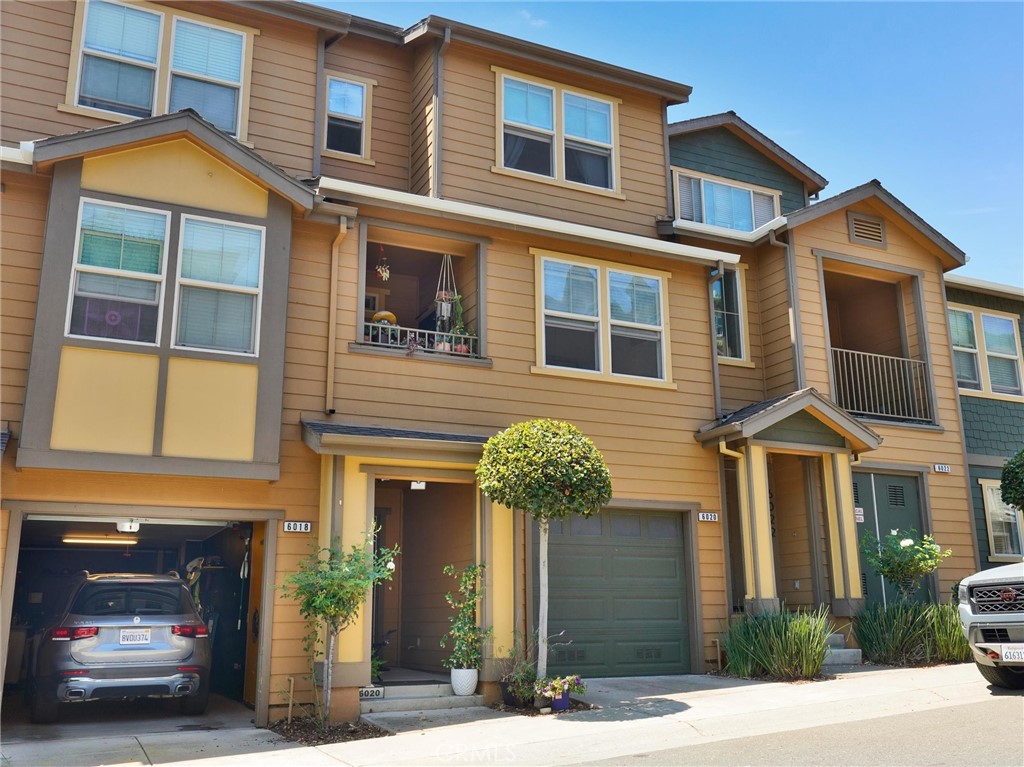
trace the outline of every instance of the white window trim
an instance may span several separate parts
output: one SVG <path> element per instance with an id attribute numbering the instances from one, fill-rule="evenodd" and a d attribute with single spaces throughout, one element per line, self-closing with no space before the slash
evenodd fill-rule
<path id="1" fill-rule="evenodd" d="M 732 179 L 712 175 L 677 166 L 672 166 L 673 228 L 686 232 L 718 236 L 752 243 L 786 223 L 786 218 L 781 213 L 781 191 L 750 184 Z M 775 215 L 772 219 L 749 232 L 684 219 L 680 216 L 679 183 L 680 176 L 700 179 L 701 191 L 702 217 L 704 217 L 703 204 L 705 198 L 703 182 L 708 181 L 766 195 L 772 197 Z"/>
<path id="2" fill-rule="evenodd" d="M 750 361 L 748 313 L 747 300 L 746 277 L 747 264 L 739 264 L 725 268 L 725 270 L 736 274 L 736 287 L 738 294 L 739 318 L 738 322 L 740 337 L 741 357 L 734 357 L 722 354 L 717 355 L 719 362 L 724 364 L 749 365 Z M 717 348 L 717 338 L 713 316 L 711 331 L 714 336 Z M 714 314 L 714 307 L 712 303 L 712 314 Z"/>
<path id="3" fill-rule="evenodd" d="M 169 211 L 87 197 L 81 197 L 79 201 L 72 263 L 65 317 L 64 334 L 66 338 L 85 339 L 107 343 L 147 347 L 156 347 L 160 345 L 163 322 L 163 312 L 166 283 L 167 258 L 169 250 L 172 215 Z M 78 274 L 82 272 L 107 275 L 159 283 L 157 302 L 157 322 L 154 342 L 148 342 L 74 334 L 70 330 L 73 303 L 76 292 Z M 82 230 L 82 218 L 85 203 L 91 203 L 108 207 L 135 210 L 164 216 L 164 237 L 159 275 L 150 275 L 79 264 Z"/>
<path id="4" fill-rule="evenodd" d="M 170 342 L 171 348 L 177 350 L 252 358 L 260 356 L 262 302 L 264 283 L 264 270 L 266 239 L 266 227 L 235 221 L 191 214 L 182 214 L 178 229 L 178 239 L 175 295 Z M 255 288 L 183 278 L 181 274 L 183 258 L 185 224 L 188 220 L 201 221 L 260 231 L 259 274 L 259 285 Z M 255 296 L 253 330 L 253 352 L 243 352 L 178 344 L 177 335 L 182 287 L 193 287 Z"/>
<path id="5" fill-rule="evenodd" d="M 529 252 L 535 257 L 536 329 L 537 364 L 531 368 L 531 372 L 676 389 L 672 381 L 671 343 L 669 329 L 667 285 L 671 275 L 667 272 L 589 258 L 531 247 Z M 611 325 L 653 330 L 654 326 L 611 320 L 609 304 L 609 272 L 641 276 L 659 280 L 661 327 L 656 329 L 661 333 L 661 354 L 662 378 L 652 378 L 611 372 Z M 597 317 L 585 317 L 557 311 L 550 311 L 544 308 L 544 262 L 554 262 L 596 269 L 598 278 Z M 589 370 L 548 365 L 546 359 L 545 316 L 584 320 L 597 323 L 599 341 L 598 370 Z"/>
<path id="6" fill-rule="evenodd" d="M 620 197 L 620 146 L 618 120 L 620 99 L 568 86 L 555 82 L 492 66 L 492 70 L 496 75 L 496 162 L 491 171 L 545 182 L 580 190 Z M 504 115 L 505 80 L 513 80 L 552 90 L 552 119 L 553 127 L 550 131 L 512 121 L 506 121 Z M 569 94 L 610 105 L 610 120 L 611 144 L 606 145 L 579 137 L 567 137 L 564 130 L 564 96 Z M 551 137 L 553 158 L 551 176 L 504 166 L 504 129 L 507 125 L 517 130 Z M 609 169 L 612 185 L 605 187 L 577 182 L 566 179 L 564 154 L 567 141 L 609 150 Z"/>
<path id="7" fill-rule="evenodd" d="M 989 561 L 996 562 L 1020 562 L 1020 555 L 1012 554 L 994 554 L 994 541 L 992 527 L 991 511 L 989 503 L 988 489 L 993 488 L 999 489 L 1001 485 L 1000 480 L 990 479 L 978 479 L 981 491 L 984 509 L 986 529 L 989 543 Z M 1020 509 L 1016 509 L 1016 514 L 1018 545 L 1024 552 L 1024 512 Z"/>
<path id="8" fill-rule="evenodd" d="M 987 309 L 981 307 L 949 303 L 948 310 L 964 312 L 969 315 L 973 326 L 977 349 L 952 346 L 952 336 L 950 335 L 951 348 L 955 351 L 970 352 L 977 356 L 981 389 L 962 388 L 957 383 L 959 394 L 994 399 L 999 399 L 1017 402 L 1024 400 L 1024 352 L 1022 346 L 1018 315 Z M 1014 331 L 1018 377 L 1022 386 L 1022 394 L 1016 394 L 993 391 L 988 370 L 988 355 L 1008 359 L 1013 359 L 1007 355 L 987 352 L 982 317 L 987 316 L 1010 320 Z M 956 383 L 955 368 L 953 374 Z"/>
<path id="9" fill-rule="evenodd" d="M 171 9 L 141 0 L 129 3 L 118 0 L 103 0 L 108 3 L 151 12 L 161 17 L 160 34 L 155 76 L 152 117 L 167 113 L 170 96 L 174 20 L 179 19 L 242 35 L 243 39 L 240 83 L 226 83 L 192 74 L 186 76 L 239 88 L 235 139 L 247 144 L 251 84 L 253 40 L 261 32 L 256 28 L 203 16 L 186 10 Z M 85 115 L 113 122 L 127 123 L 141 118 L 95 107 L 79 105 L 78 100 L 83 69 L 85 26 L 88 1 L 76 2 L 76 12 L 72 43 L 72 56 L 64 103 L 56 105 L 59 111 Z M 148 67 L 144 62 L 126 61 Z"/>
<path id="10" fill-rule="evenodd" d="M 372 158 L 371 142 L 372 138 L 372 120 L 373 90 L 379 83 L 375 80 L 356 76 L 351 74 L 330 70 L 324 70 L 325 77 L 324 86 L 323 144 L 321 148 L 323 155 L 374 166 L 376 163 Z M 363 87 L 363 116 L 360 121 L 351 116 L 330 112 L 329 101 L 330 83 L 332 79 Z M 362 145 L 360 154 L 349 153 L 327 147 L 328 123 L 331 116 L 360 122 L 362 126 Z"/>

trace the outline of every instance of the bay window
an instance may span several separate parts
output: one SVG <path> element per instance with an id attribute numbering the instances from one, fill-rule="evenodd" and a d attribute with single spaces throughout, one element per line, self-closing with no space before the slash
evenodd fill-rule
<path id="1" fill-rule="evenodd" d="M 677 204 L 676 219 L 714 227 L 749 232 L 753 231 L 773 220 L 778 214 L 778 194 L 767 190 L 762 190 L 721 179 L 716 179 L 675 171 Z"/>

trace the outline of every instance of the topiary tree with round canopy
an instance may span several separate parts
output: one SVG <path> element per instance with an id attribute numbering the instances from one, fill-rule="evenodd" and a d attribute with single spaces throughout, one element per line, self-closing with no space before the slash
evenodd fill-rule
<path id="1" fill-rule="evenodd" d="M 1017 508 L 1024 508 L 1024 448 L 1022 448 L 1004 465 L 1001 475 L 1001 499 L 1006 503 Z"/>
<path id="2" fill-rule="evenodd" d="M 539 419 L 515 424 L 493 436 L 486 443 L 476 473 L 482 492 L 494 501 L 509 508 L 527 511 L 539 524 L 539 596 L 537 677 L 542 679 L 547 676 L 548 560 L 548 533 L 550 520 L 559 520 L 574 514 L 589 516 L 597 511 L 611 499 L 611 479 L 602 455 L 590 440 L 570 423 L 550 419 Z"/>

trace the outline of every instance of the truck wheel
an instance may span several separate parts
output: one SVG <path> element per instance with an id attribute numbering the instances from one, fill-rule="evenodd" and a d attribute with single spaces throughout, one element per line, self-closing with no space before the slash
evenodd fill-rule
<path id="1" fill-rule="evenodd" d="M 991 684 L 1000 687 L 1008 689 L 1024 689 L 1024 671 L 1019 672 L 1003 667 L 988 666 L 976 662 L 977 667 L 982 676 Z"/>
<path id="2" fill-rule="evenodd" d="M 55 691 L 47 689 L 44 685 L 36 685 L 32 691 L 30 709 L 30 718 L 33 723 L 44 724 L 55 722 L 58 718 L 60 702 L 57 698 Z"/>

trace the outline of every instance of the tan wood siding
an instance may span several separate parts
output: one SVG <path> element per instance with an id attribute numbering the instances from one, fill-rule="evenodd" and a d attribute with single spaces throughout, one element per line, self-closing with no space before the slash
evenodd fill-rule
<path id="1" fill-rule="evenodd" d="M 425 46 L 416 51 L 413 57 L 412 64 L 410 99 L 411 108 L 410 123 L 410 159 L 409 163 L 410 193 L 426 195 L 431 194 L 433 167 L 435 159 L 434 144 L 434 55 L 433 48 Z"/>
<path id="2" fill-rule="evenodd" d="M 410 121 L 412 56 L 409 52 L 384 43 L 351 35 L 344 38 L 329 49 L 325 57 L 325 67 L 330 73 L 347 74 L 377 82 L 372 88 L 371 145 L 370 158 L 374 165 L 324 155 L 321 162 L 322 175 L 404 191 L 409 190 L 410 158 Z"/>
<path id="3" fill-rule="evenodd" d="M 775 247 L 764 247 L 759 250 L 758 271 L 758 302 L 761 322 L 759 328 L 762 347 L 765 387 L 764 396 L 769 398 L 795 390 L 793 346 L 791 338 L 790 308 L 787 285 L 785 249 Z"/>
<path id="4" fill-rule="evenodd" d="M 531 66 L 529 74 L 619 99 L 619 166 L 622 175 L 620 186 L 625 199 L 558 184 L 492 172 L 496 162 L 496 84 L 492 64 L 521 72 L 523 64 L 480 53 L 454 43 L 445 54 L 442 170 L 444 197 L 549 217 L 557 209 L 557 217 L 574 222 L 654 237 L 655 215 L 668 213 L 665 195 L 665 159 L 663 137 L 664 108 L 658 98 L 621 89 L 610 89 L 600 82 L 554 70 Z"/>
<path id="5" fill-rule="evenodd" d="M 743 251 L 741 263 L 747 267 L 744 271 L 746 323 L 743 331 L 749 366 L 731 364 L 724 361 L 719 364 L 720 389 L 723 409 L 728 412 L 765 399 L 762 326 L 763 318 L 761 309 L 760 272 L 761 255 Z"/>
<path id="6" fill-rule="evenodd" d="M 796 231 L 799 297 L 809 384 L 829 397 L 830 387 L 827 359 L 828 349 L 821 320 L 823 309 L 817 261 L 810 250 L 816 248 L 871 262 L 882 268 L 892 265 L 921 272 L 923 304 L 930 359 L 930 371 L 937 397 L 935 408 L 940 429 L 898 426 L 871 421 L 870 426 L 883 437 L 882 447 L 864 456 L 867 461 L 893 467 L 947 464 L 954 468 L 950 474 L 928 473 L 927 478 L 927 496 L 920 501 L 931 519 L 936 539 L 942 546 L 952 548 L 954 554 L 940 569 L 940 596 L 947 593 L 953 582 L 973 571 L 975 566 L 961 434 L 946 315 L 944 311 L 942 275 L 938 258 L 921 244 L 920 236 L 910 234 L 898 220 L 879 206 L 869 209 L 872 214 L 887 217 L 887 246 L 885 250 L 850 244 L 845 211 L 839 211 L 799 227 Z M 907 306 L 906 319 L 916 315 L 913 305 Z"/>

